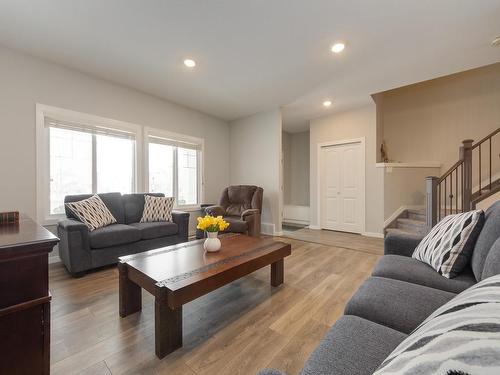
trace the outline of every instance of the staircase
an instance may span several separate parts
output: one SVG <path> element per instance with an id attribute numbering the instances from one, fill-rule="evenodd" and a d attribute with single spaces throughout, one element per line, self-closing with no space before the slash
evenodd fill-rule
<path id="1" fill-rule="evenodd" d="M 476 143 L 471 140 L 464 140 L 459 152 L 459 160 L 445 173 L 440 177 L 427 177 L 426 230 L 427 232 L 446 215 L 473 210 L 479 202 L 495 194 L 500 192 L 500 178 L 498 174 L 500 155 L 498 151 L 499 147 L 498 136 L 500 132 L 500 128 L 497 129 Z"/>
<path id="2" fill-rule="evenodd" d="M 425 208 L 417 208 L 405 209 L 385 230 L 385 234 L 392 233 L 421 236 L 425 235 L 426 231 L 426 217 Z"/>

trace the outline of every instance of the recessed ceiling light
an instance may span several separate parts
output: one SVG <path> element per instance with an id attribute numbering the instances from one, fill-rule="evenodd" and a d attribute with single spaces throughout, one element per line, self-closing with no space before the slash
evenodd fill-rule
<path id="1" fill-rule="evenodd" d="M 332 104 L 333 103 L 329 100 L 327 100 L 323 102 L 323 106 L 326 107 L 330 107 Z"/>
<path id="2" fill-rule="evenodd" d="M 334 46 L 331 47 L 331 51 L 335 53 L 339 53 L 343 51 L 345 48 L 345 44 L 341 42 L 338 42 L 332 45 Z"/>
<path id="3" fill-rule="evenodd" d="M 184 61 L 184 65 L 189 68 L 194 68 L 196 66 L 196 62 L 194 60 L 190 59 L 185 59 Z"/>

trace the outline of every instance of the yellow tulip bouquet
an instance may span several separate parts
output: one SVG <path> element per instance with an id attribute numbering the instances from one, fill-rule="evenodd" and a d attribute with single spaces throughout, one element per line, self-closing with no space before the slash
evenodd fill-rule
<path id="1" fill-rule="evenodd" d="M 206 216 L 197 218 L 198 222 L 197 229 L 199 229 L 208 232 L 216 232 L 223 231 L 229 227 L 229 223 L 224 220 L 222 216 L 213 217 L 215 216 L 206 215 Z"/>

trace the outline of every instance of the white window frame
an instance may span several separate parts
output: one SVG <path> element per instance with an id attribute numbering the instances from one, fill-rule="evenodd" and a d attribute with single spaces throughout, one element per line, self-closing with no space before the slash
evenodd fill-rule
<path id="1" fill-rule="evenodd" d="M 37 175 L 36 179 L 37 185 L 37 218 L 40 223 L 44 225 L 52 225 L 58 223 L 56 222 L 66 216 L 63 214 L 50 214 L 50 165 L 49 128 L 45 126 L 45 118 L 49 117 L 57 120 L 84 124 L 88 126 L 105 127 L 131 132 L 135 135 L 135 159 L 133 175 L 134 176 L 133 187 L 133 191 L 144 191 L 142 183 L 144 179 L 142 175 L 143 153 L 142 127 L 135 124 L 88 114 L 41 104 L 37 103 L 36 106 L 36 167 Z"/>
<path id="2" fill-rule="evenodd" d="M 144 151 L 144 158 L 143 185 L 148 192 L 149 190 L 149 136 L 158 137 L 167 139 L 171 139 L 175 141 L 200 145 L 199 154 L 197 161 L 198 182 L 197 191 L 198 196 L 197 199 L 198 203 L 194 205 L 178 205 L 177 200 L 178 182 L 177 177 L 178 173 L 177 169 L 177 154 L 174 154 L 173 189 L 175 200 L 175 208 L 187 211 L 192 211 L 199 210 L 201 203 L 204 199 L 204 171 L 203 167 L 204 161 L 204 139 L 196 137 L 181 134 L 161 129 L 158 129 L 150 127 L 145 127 L 143 139 L 144 143 L 143 147 Z"/>

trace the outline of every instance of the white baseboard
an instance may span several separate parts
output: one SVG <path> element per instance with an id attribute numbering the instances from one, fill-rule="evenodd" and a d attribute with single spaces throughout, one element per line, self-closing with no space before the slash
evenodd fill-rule
<path id="1" fill-rule="evenodd" d="M 262 222 L 261 225 L 261 232 L 262 234 L 271 235 L 275 235 L 275 225 L 272 223 L 266 223 Z"/>
<path id="2" fill-rule="evenodd" d="M 321 227 L 316 225 L 309 225 L 308 228 L 314 230 L 321 230 Z"/>
<path id="3" fill-rule="evenodd" d="M 60 257 L 58 256 L 49 256 L 48 259 L 48 263 L 51 264 L 56 263 L 60 263 L 61 261 Z"/>
<path id="4" fill-rule="evenodd" d="M 384 238 L 384 237 L 383 233 L 369 232 L 363 232 L 362 235 L 364 236 L 378 238 Z"/>
<path id="5" fill-rule="evenodd" d="M 310 207 L 308 206 L 288 205 L 284 205 L 283 210 L 283 220 L 288 222 L 307 225 L 309 222 L 309 215 Z"/>

